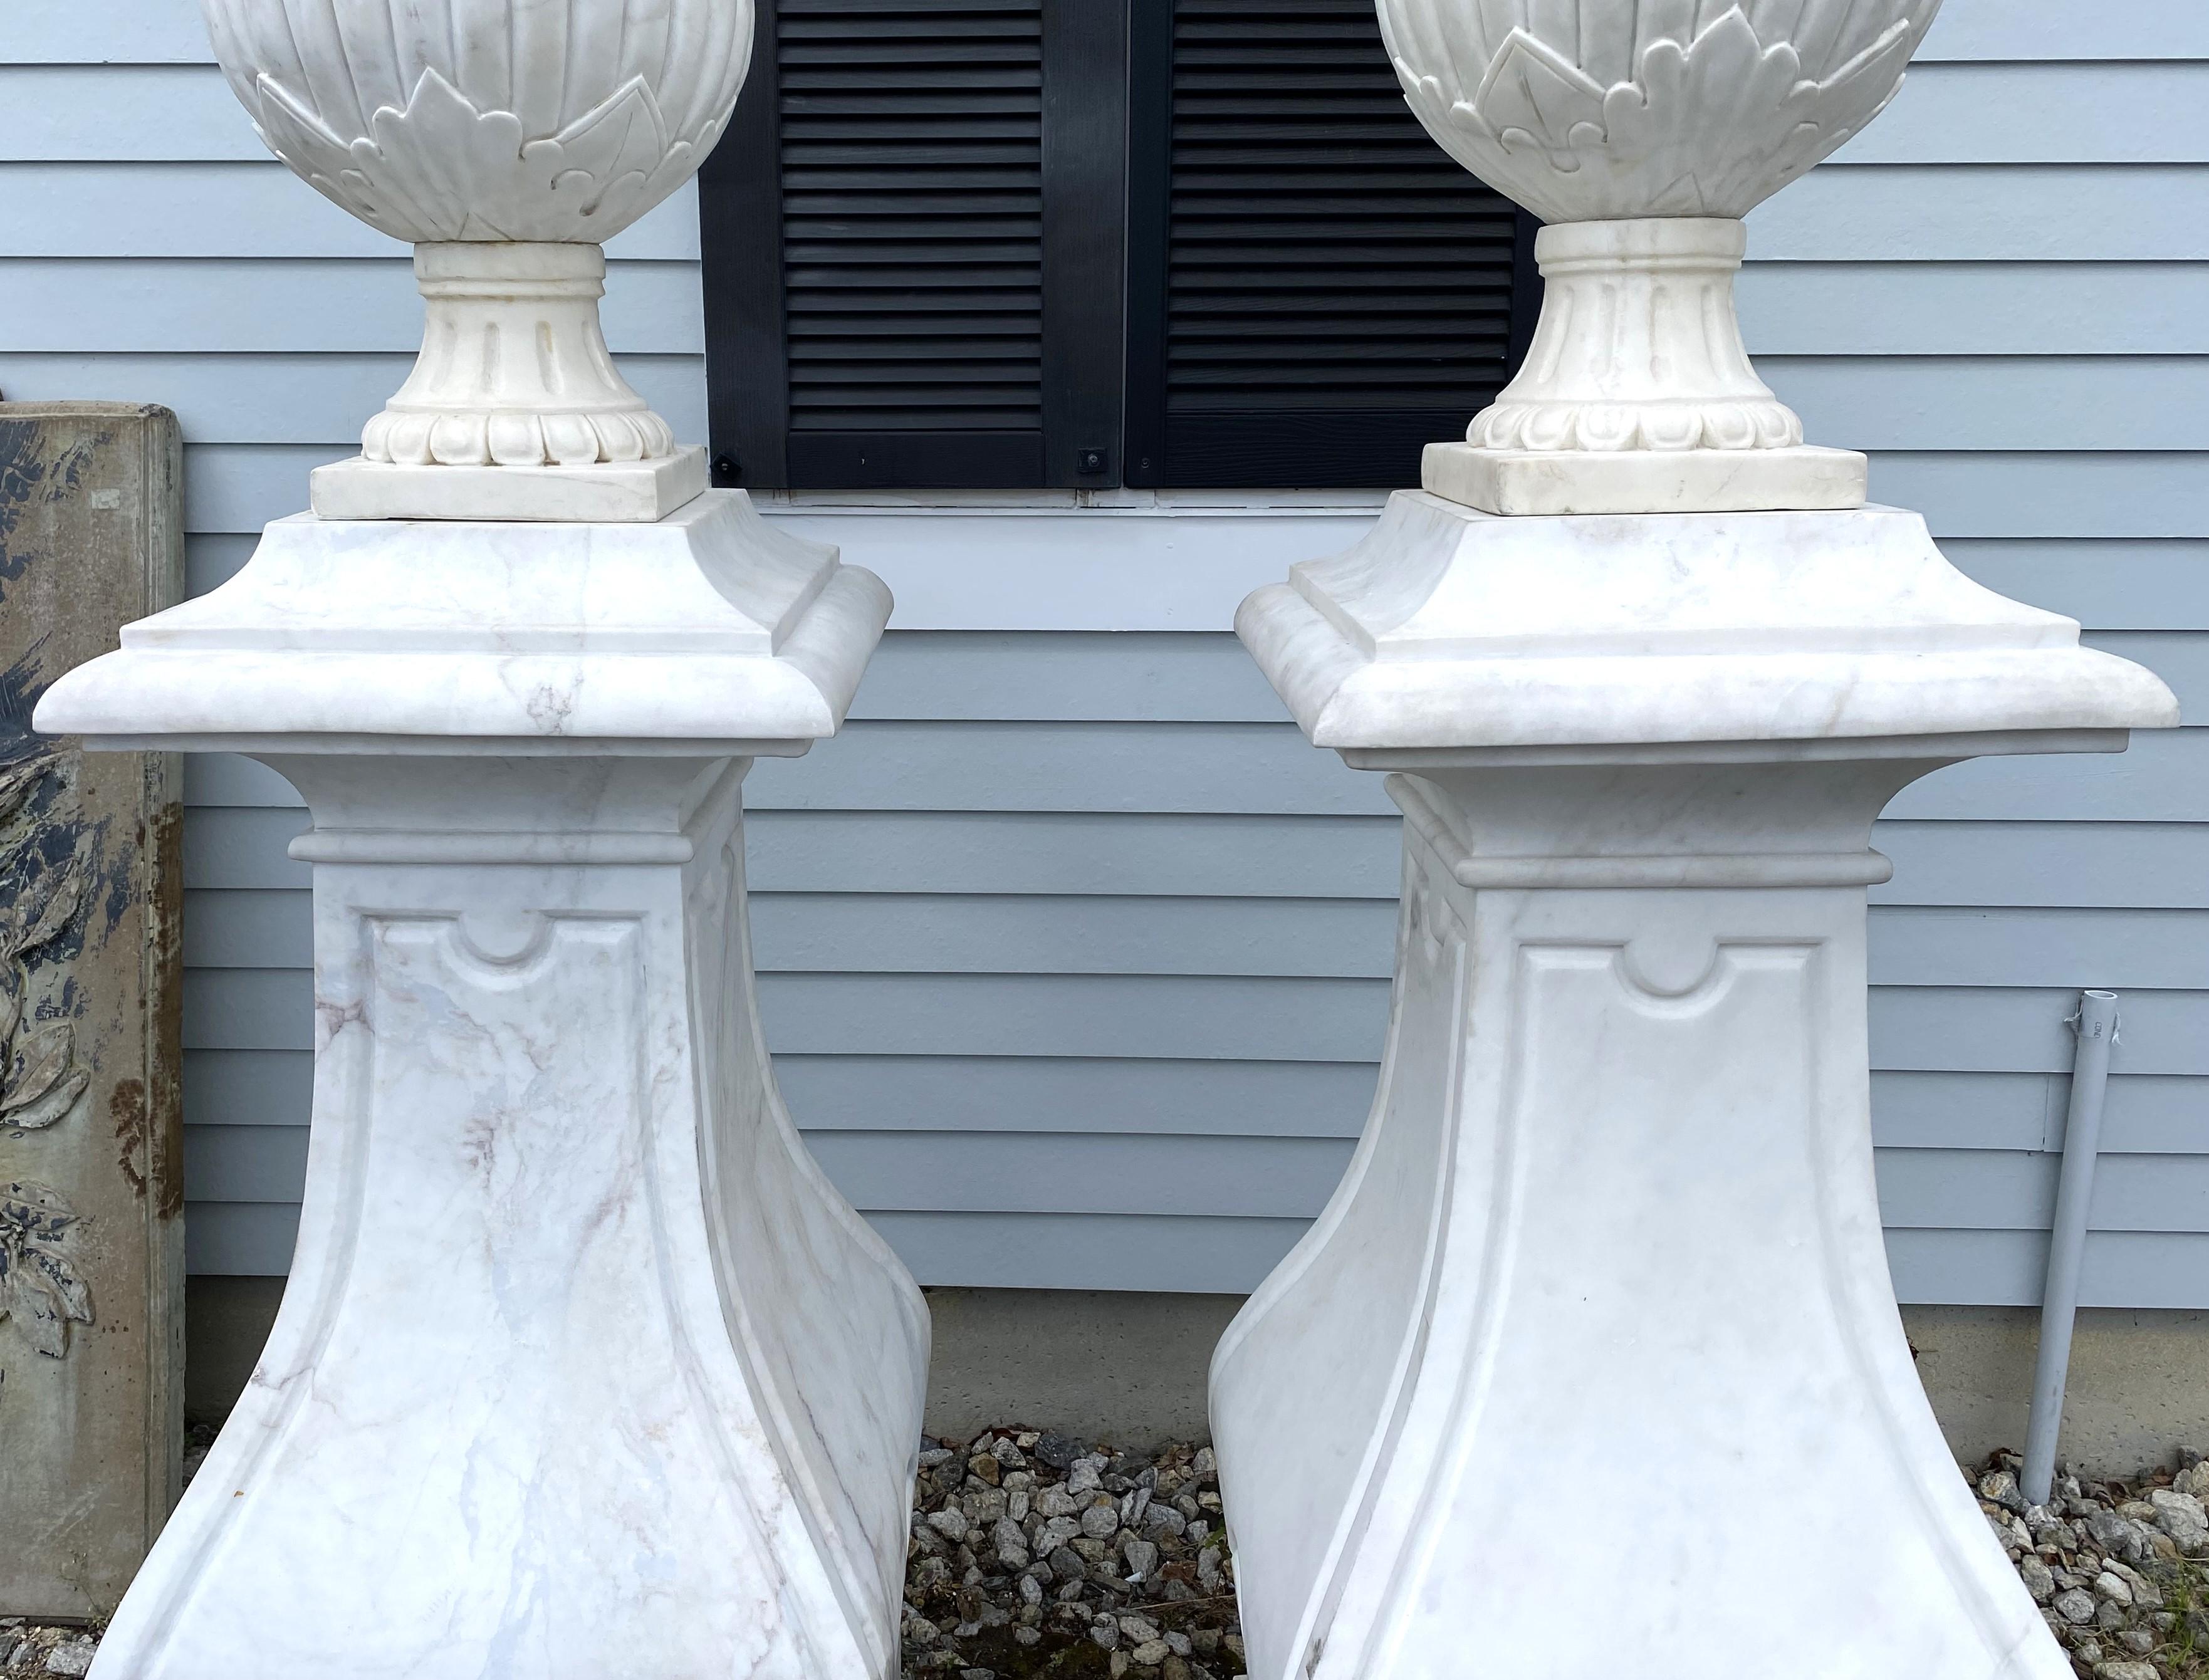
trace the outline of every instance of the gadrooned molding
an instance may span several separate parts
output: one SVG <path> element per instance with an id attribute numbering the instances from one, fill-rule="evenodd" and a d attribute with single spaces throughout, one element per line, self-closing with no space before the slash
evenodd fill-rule
<path id="1" fill-rule="evenodd" d="M 378 230 L 410 243 L 477 240 L 603 244 L 669 196 L 694 173 L 722 131 L 747 71 L 753 34 L 753 0 L 414 0 L 404 8 L 352 0 L 204 0 L 216 57 L 268 148 L 317 190 Z"/>
<path id="2" fill-rule="evenodd" d="M 1645 218 L 1630 220 L 1569 223 L 1541 230 L 1535 250 L 1549 291 L 1522 371 L 1470 427 L 1467 440 L 1476 447 L 1542 452 L 1789 449 L 1804 441 L 1801 421 L 1758 377 L 1743 347 L 1731 289 L 1746 247 L 1746 231 L 1739 220 L 1712 218 Z"/>
<path id="3" fill-rule="evenodd" d="M 363 455 L 369 461 L 407 466 L 587 466 L 665 458 L 676 449 L 672 430 L 622 377 L 603 339 L 598 311 L 606 265 L 599 246 L 563 244 L 448 242 L 417 245 L 414 267 L 428 313 L 423 348 L 407 382 L 363 432 Z"/>
<path id="4" fill-rule="evenodd" d="M 1858 133 L 1890 100 L 1941 0 L 1743 0 L 1724 9 L 1698 0 L 1378 0 L 1383 38 L 1412 110 L 1443 148 L 1484 181 L 1552 223 L 1658 216 L 1739 217 Z"/>

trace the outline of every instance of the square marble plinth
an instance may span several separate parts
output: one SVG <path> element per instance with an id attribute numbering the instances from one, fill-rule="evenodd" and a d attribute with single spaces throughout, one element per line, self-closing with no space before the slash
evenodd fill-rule
<path id="1" fill-rule="evenodd" d="M 1868 462 L 1861 453 L 1807 446 L 1780 449 L 1588 452 L 1544 452 L 1488 449 L 1460 442 L 1429 444 L 1423 462 L 1423 485 L 1434 495 L 1496 515 L 1550 515 L 1848 509 L 1865 505 L 1868 491 Z"/>
<path id="2" fill-rule="evenodd" d="M 661 457 L 631 462 L 601 462 L 588 467 L 420 466 L 375 462 L 358 456 L 316 469 L 311 475 L 312 510 L 324 521 L 416 520 L 599 523 L 652 523 L 671 515 L 702 494 L 710 485 L 705 449 L 693 446 Z"/>

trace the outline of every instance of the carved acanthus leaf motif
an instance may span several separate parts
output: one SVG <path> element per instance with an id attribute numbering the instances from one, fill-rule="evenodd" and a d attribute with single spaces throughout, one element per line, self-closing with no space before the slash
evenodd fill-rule
<path id="1" fill-rule="evenodd" d="M 9 1320 L 37 1352 L 57 1359 L 68 1355 L 70 1324 L 95 1322 L 92 1296 L 66 1253 L 69 1234 L 79 1219 L 67 1201 L 50 1186 L 24 1182 L 0 1183 L 0 1320 Z"/>
<path id="2" fill-rule="evenodd" d="M 1579 26 L 1556 39 L 1544 32 L 1562 27 L 1548 12 L 1498 28 L 1502 8 L 1451 0 L 1380 0 L 1384 26 L 1409 103 L 1439 142 L 1464 165 L 1550 222 L 1658 215 L 1739 216 L 1843 144 L 1888 103 L 1938 0 L 1870 0 L 1844 13 L 1813 0 L 1791 10 L 1746 0 L 1693 27 L 1694 9 L 1655 0 L 1621 0 L 1579 9 Z M 1606 74 L 1604 65 L 1625 67 L 1622 78 Z"/>
<path id="3" fill-rule="evenodd" d="M 637 76 L 551 137 L 529 140 L 515 112 L 480 109 L 433 68 L 420 75 L 403 111 L 384 106 L 372 115 L 370 135 L 347 142 L 315 115 L 309 102 L 265 71 L 256 79 L 257 128 L 271 150 L 327 196 L 378 230 L 410 242 L 502 240 L 600 243 L 628 226 L 686 180 L 719 135 L 717 120 L 693 136 L 672 137 L 650 85 Z"/>
<path id="4" fill-rule="evenodd" d="M 58 867 L 42 864 L 40 809 L 30 806 L 31 795 L 64 761 L 57 754 L 39 753 L 0 770 L 0 824 L 17 825 L 0 858 L 0 1130 L 17 1136 L 51 1128 L 70 1114 L 90 1085 L 91 1073 L 75 1061 L 75 1027 L 68 1021 L 51 1021 L 21 1032 L 32 991 L 32 964 L 40 952 L 68 932 L 83 904 L 93 864 L 83 840 Z M 59 1359 L 69 1353 L 70 1324 L 93 1322 L 93 1298 L 68 1254 L 69 1237 L 79 1218 L 57 1190 L 41 1183 L 0 1183 L 0 1320 L 10 1321 L 39 1353 Z"/>

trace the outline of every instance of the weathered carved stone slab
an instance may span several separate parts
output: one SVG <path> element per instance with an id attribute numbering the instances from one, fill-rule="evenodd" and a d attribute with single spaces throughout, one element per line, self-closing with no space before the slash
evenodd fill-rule
<path id="1" fill-rule="evenodd" d="M 183 1315 L 179 1073 L 179 779 L 173 755 L 81 754 L 75 742 L 33 733 L 33 707 L 52 679 L 116 645 L 120 626 L 170 605 L 183 594 L 180 447 L 176 418 L 164 408 L 96 403 L 0 404 L 0 1611 L 80 1617 L 111 1612 L 176 1499 L 180 1455 Z"/>

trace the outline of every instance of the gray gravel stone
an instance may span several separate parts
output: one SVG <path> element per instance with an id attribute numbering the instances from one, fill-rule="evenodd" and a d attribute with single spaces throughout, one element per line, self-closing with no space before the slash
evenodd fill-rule
<path id="1" fill-rule="evenodd" d="M 2135 1659 L 2113 1659 L 2097 1663 L 2092 1670 L 2096 1680 L 2162 1680 L 2152 1664 Z"/>
<path id="2" fill-rule="evenodd" d="M 2054 1608 L 2068 1622 L 2083 1624 L 2091 1621 L 2095 1614 L 2095 1600 L 2088 1593 L 2074 1587 L 2058 1594 L 2053 1601 Z"/>
<path id="3" fill-rule="evenodd" d="M 78 1638 L 55 1647 L 47 1655 L 44 1666 L 45 1674 L 68 1677 L 75 1680 L 89 1672 L 97 1647 L 90 1638 Z"/>

